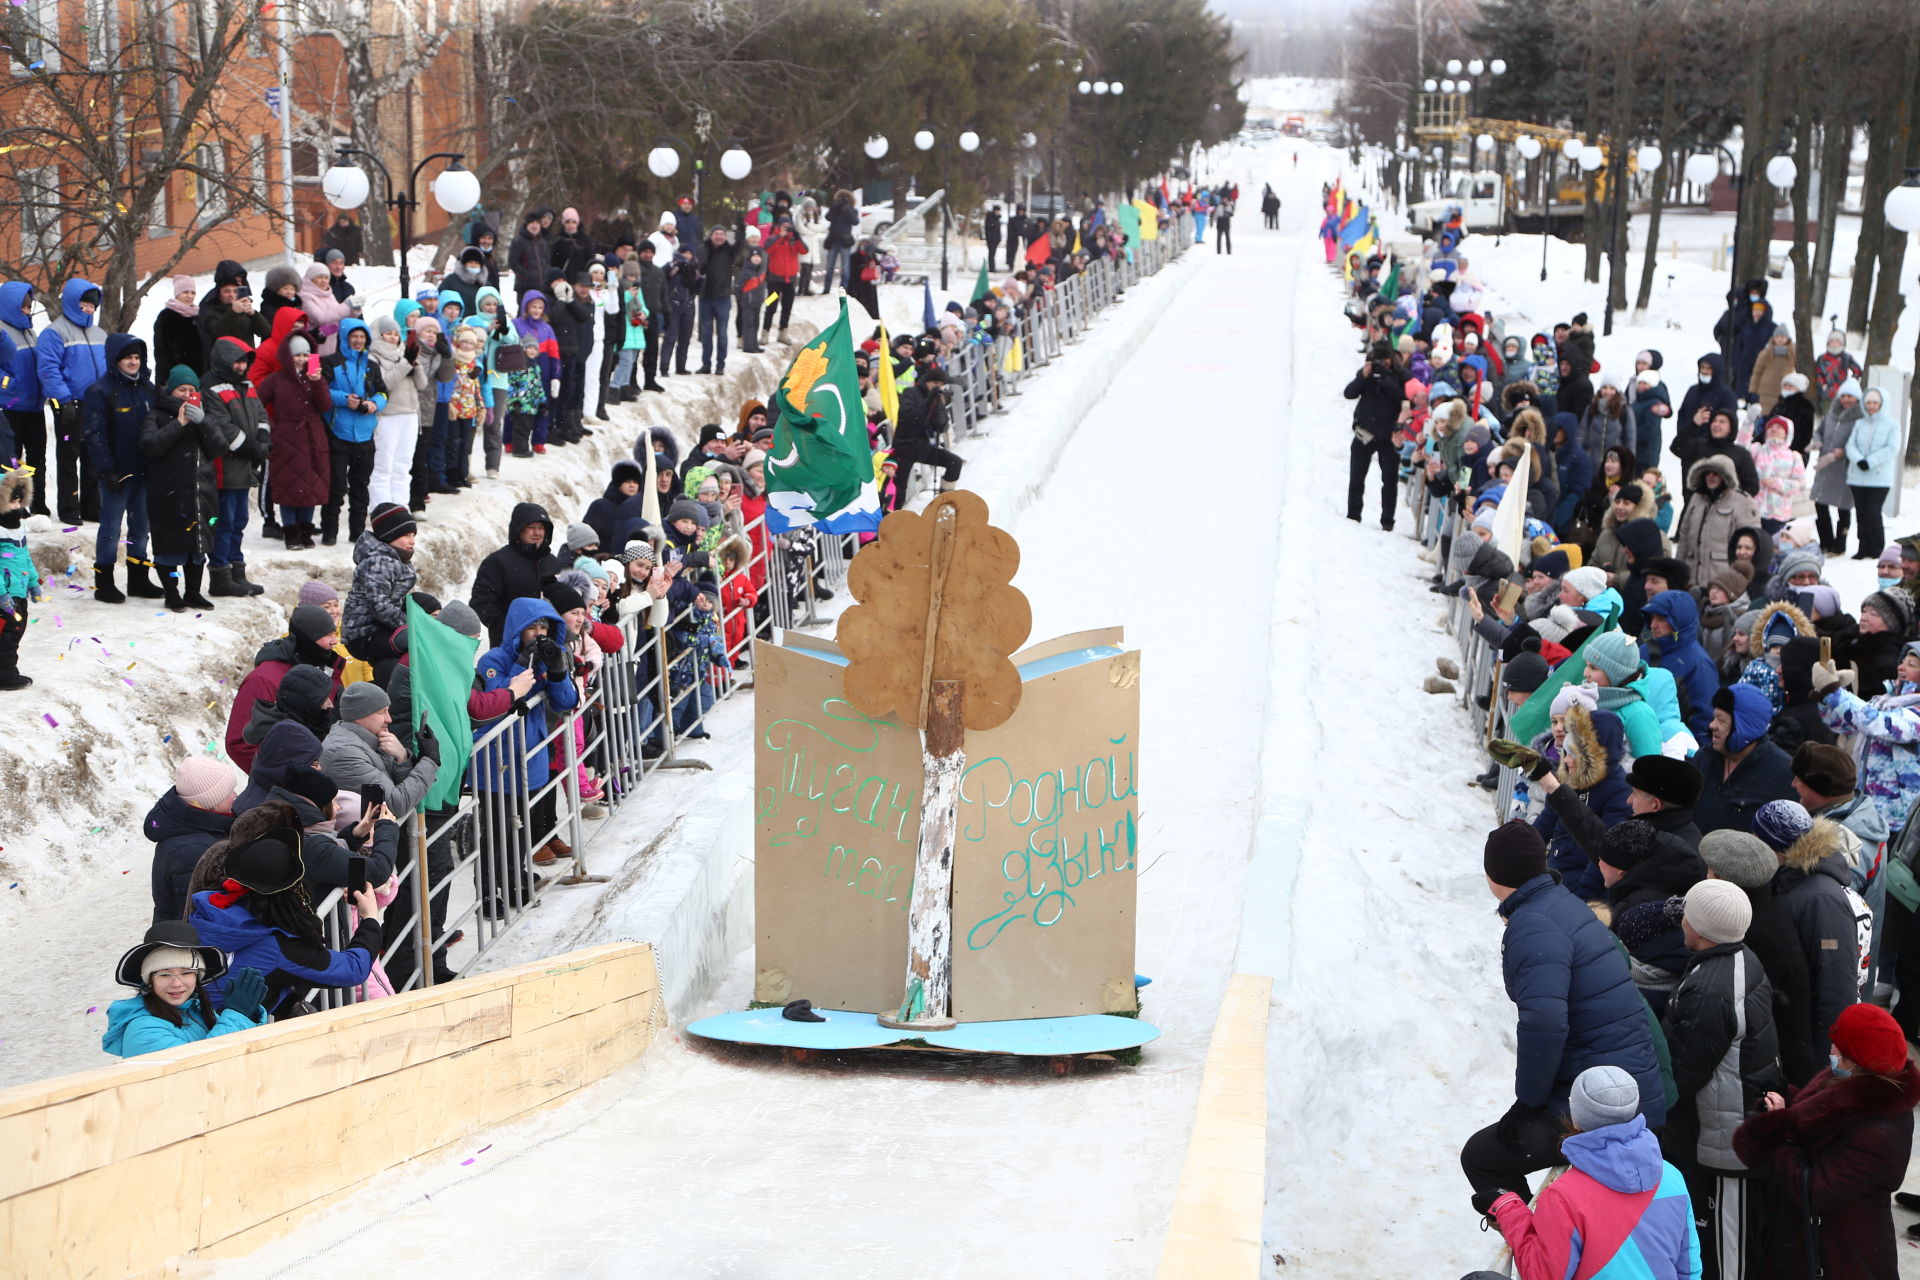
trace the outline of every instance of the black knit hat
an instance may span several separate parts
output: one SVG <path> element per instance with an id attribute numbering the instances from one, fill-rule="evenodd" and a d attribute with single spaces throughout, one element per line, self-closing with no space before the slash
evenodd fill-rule
<path id="1" fill-rule="evenodd" d="M 1629 871 L 1650 856 L 1657 831 L 1650 823 L 1640 819 L 1628 819 L 1604 831 L 1595 851 L 1595 859 L 1621 871 Z"/>
<path id="2" fill-rule="evenodd" d="M 1628 785 L 1673 807 L 1689 808 L 1698 801 L 1705 782 L 1700 771 L 1688 761 L 1658 755 L 1648 755 L 1635 758 L 1627 777 Z"/>
<path id="3" fill-rule="evenodd" d="M 1528 573 L 1542 573 L 1555 578 L 1560 578 L 1570 571 L 1571 565 L 1570 557 L 1565 551 L 1556 549 L 1544 553 L 1536 557 L 1525 566 Z"/>
<path id="4" fill-rule="evenodd" d="M 1531 825 L 1518 821 L 1507 823 L 1489 833 L 1484 845 L 1483 864 L 1485 873 L 1495 884 L 1510 888 L 1517 888 L 1547 871 L 1547 854 L 1544 842 L 1539 834 Z"/>
<path id="5" fill-rule="evenodd" d="M 374 508 L 369 521 L 369 529 L 379 541 L 390 544 L 400 537 L 417 532 L 417 525 L 408 509 L 400 504 L 388 502 Z"/>
<path id="6" fill-rule="evenodd" d="M 1502 674 L 1504 685 L 1509 692 L 1535 693 L 1551 677 L 1551 669 L 1543 657 L 1537 652 L 1523 652 L 1504 666 Z"/>
<path id="7" fill-rule="evenodd" d="M 557 613 L 563 616 L 573 610 L 587 608 L 586 602 L 577 591 L 563 583 L 555 581 L 546 585 L 543 590 L 544 597 Z"/>
<path id="8" fill-rule="evenodd" d="M 310 769 L 293 770 L 283 785 L 284 789 L 310 802 L 324 814 L 333 805 L 339 789 L 334 780 L 323 771 Z"/>

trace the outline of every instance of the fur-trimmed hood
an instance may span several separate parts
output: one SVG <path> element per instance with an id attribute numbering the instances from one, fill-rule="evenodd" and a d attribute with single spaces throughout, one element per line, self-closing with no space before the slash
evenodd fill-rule
<path id="1" fill-rule="evenodd" d="M 1541 393 L 1537 384 L 1527 379 L 1508 383 L 1501 391 L 1501 403 L 1503 412 L 1510 416 L 1513 414 L 1515 405 L 1524 397 L 1538 403 Z"/>
<path id="2" fill-rule="evenodd" d="M 0 466 L 0 510 L 17 503 L 30 506 L 33 494 L 33 474 L 25 467 L 15 470 Z"/>
<path id="3" fill-rule="evenodd" d="M 1566 734 L 1559 773 L 1564 784 L 1583 793 L 1592 790 L 1618 769 L 1619 758 L 1624 750 L 1624 733 L 1619 717 L 1610 712 L 1593 713 L 1578 702 L 1568 709 L 1565 718 Z"/>
<path id="4" fill-rule="evenodd" d="M 1749 657 L 1763 656 L 1765 652 L 1764 639 L 1768 623 L 1777 615 L 1786 615 L 1794 624 L 1798 635 L 1812 637 L 1816 635 L 1814 625 L 1796 605 L 1783 601 L 1770 603 L 1758 611 L 1751 625 L 1749 633 Z"/>
<path id="5" fill-rule="evenodd" d="M 745 570 L 751 561 L 753 549 L 749 540 L 744 535 L 736 534 L 721 541 L 715 549 L 724 576 L 729 576 Z"/>
<path id="6" fill-rule="evenodd" d="M 1783 865 L 1810 873 L 1826 858 L 1845 854 L 1845 844 L 1842 831 L 1838 824 L 1826 818 L 1816 818 L 1808 832 L 1793 843 L 1782 855 Z"/>
<path id="7" fill-rule="evenodd" d="M 1651 488 L 1636 479 L 1632 481 L 1641 491 L 1641 496 L 1629 519 L 1657 519 L 1657 504 L 1655 495 Z M 1616 529 L 1622 522 L 1617 519 L 1612 502 L 1608 502 L 1606 512 L 1603 518 L 1603 529 L 1607 530 Z"/>
<path id="8" fill-rule="evenodd" d="M 1704 492 L 1701 478 L 1709 471 L 1718 472 L 1724 483 L 1721 491 L 1723 495 L 1731 491 L 1739 491 L 1739 481 L 1737 469 L 1733 461 L 1724 454 L 1711 453 L 1695 461 L 1687 468 L 1686 489 L 1689 493 Z"/>

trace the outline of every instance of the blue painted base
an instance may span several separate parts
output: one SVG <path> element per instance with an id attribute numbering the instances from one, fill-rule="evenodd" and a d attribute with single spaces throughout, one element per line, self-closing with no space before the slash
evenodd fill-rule
<path id="1" fill-rule="evenodd" d="M 710 1040 L 816 1050 L 879 1048 L 909 1040 L 919 1040 L 935 1048 L 966 1052 L 1052 1057 L 1116 1051 L 1138 1047 L 1158 1038 L 1159 1030 L 1139 1019 L 1102 1015 L 966 1023 L 944 1032 L 912 1033 L 882 1027 L 872 1013 L 815 1009 L 826 1021 L 817 1023 L 788 1021 L 777 1008 L 725 1013 L 697 1021 L 686 1027 L 688 1033 Z"/>

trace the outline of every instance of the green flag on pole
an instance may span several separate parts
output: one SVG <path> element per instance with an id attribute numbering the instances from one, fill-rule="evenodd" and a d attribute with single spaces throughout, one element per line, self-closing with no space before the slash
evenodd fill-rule
<path id="1" fill-rule="evenodd" d="M 774 442 L 766 465 L 769 532 L 780 533 L 796 527 L 813 526 L 834 534 L 877 531 L 881 517 L 872 454 L 854 359 L 854 347 L 845 299 L 841 300 L 839 318 L 797 353 L 773 398 L 776 413 Z"/>
<path id="2" fill-rule="evenodd" d="M 976 302 L 991 295 L 992 289 L 989 276 L 989 263 L 983 259 L 972 297 L 969 301 Z"/>
<path id="3" fill-rule="evenodd" d="M 421 803 L 426 810 L 456 804 L 473 750 L 472 727 L 466 704 L 473 687 L 479 639 L 465 636 L 428 614 L 410 597 L 406 607 L 412 726 L 417 740 L 423 721 L 429 723 L 442 751 L 436 780 Z"/>

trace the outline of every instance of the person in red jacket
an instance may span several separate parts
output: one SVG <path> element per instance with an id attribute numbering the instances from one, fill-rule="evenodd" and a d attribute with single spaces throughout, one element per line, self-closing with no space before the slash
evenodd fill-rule
<path id="1" fill-rule="evenodd" d="M 250 772 L 259 746 L 246 742 L 242 734 L 250 722 L 256 702 L 274 702 L 286 673 L 295 665 L 313 665 L 331 674 L 336 698 L 340 690 L 338 670 L 341 664 L 333 650 L 337 640 L 334 621 L 325 609 L 317 605 L 300 605 L 292 611 L 288 634 L 268 642 L 256 654 L 254 669 L 242 680 L 231 708 L 225 735 L 226 753 L 241 770 Z"/>
<path id="2" fill-rule="evenodd" d="M 1859 1002 L 1844 1009 L 1831 1028 L 1831 1066 L 1785 1097 L 1771 1092 L 1762 1099 L 1763 1112 L 1746 1120 L 1733 1134 L 1734 1153 L 1750 1168 L 1770 1175 L 1764 1275 L 1783 1278 L 1818 1274 L 1830 1280 L 1896 1280 L 1901 1268 L 1890 1205 L 1909 1165 L 1916 1105 L 1920 1105 L 1920 1073 L 1909 1060 L 1905 1036 L 1887 1010 Z"/>
<path id="3" fill-rule="evenodd" d="M 281 520 L 288 550 L 312 549 L 315 545 L 314 512 L 328 501 L 332 473 L 327 419 L 333 408 L 330 387 L 320 373 L 318 356 L 309 334 L 295 329 L 278 343 L 278 367 L 262 380 L 255 372 L 258 397 L 268 417 L 271 429 L 268 482 L 272 499 L 281 506 Z"/>
<path id="4" fill-rule="evenodd" d="M 726 649 L 730 660 L 737 666 L 747 662 L 751 658 L 749 639 L 758 592 L 748 569 L 753 547 L 745 536 L 736 534 L 723 541 L 716 549 L 720 565 L 720 594 Z"/>
<path id="5" fill-rule="evenodd" d="M 776 308 L 779 314 L 780 338 L 786 338 L 800 273 L 800 258 L 811 251 L 794 227 L 791 218 L 782 216 L 763 246 L 767 262 L 769 299 L 762 326 L 763 336 L 772 329 Z"/>

